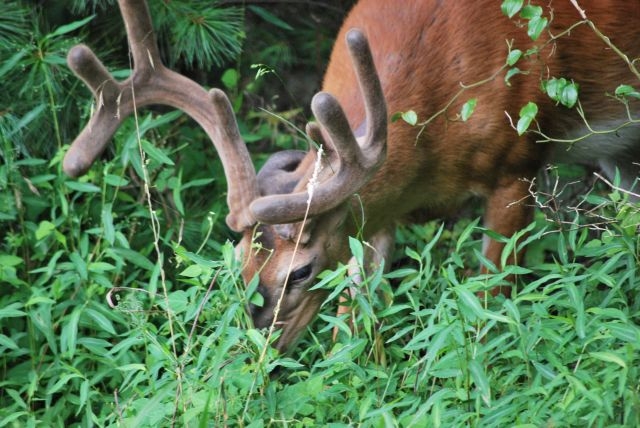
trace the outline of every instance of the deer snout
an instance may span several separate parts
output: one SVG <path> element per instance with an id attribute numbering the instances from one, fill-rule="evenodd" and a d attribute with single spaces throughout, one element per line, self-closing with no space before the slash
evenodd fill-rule
<path id="1" fill-rule="evenodd" d="M 256 328 L 265 328 L 270 326 L 273 321 L 273 308 L 271 295 L 268 289 L 263 285 L 258 285 L 257 291 L 263 298 L 263 303 L 261 306 L 251 303 L 249 305 L 249 312 Z"/>

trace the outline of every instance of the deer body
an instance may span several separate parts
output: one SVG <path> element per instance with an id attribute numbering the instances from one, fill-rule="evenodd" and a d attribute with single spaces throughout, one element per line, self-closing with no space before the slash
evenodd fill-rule
<path id="1" fill-rule="evenodd" d="M 386 257 L 391 247 L 393 227 L 397 222 L 445 217 L 456 213 L 471 197 L 485 200 L 485 226 L 508 237 L 531 222 L 531 207 L 519 202 L 528 197 L 530 180 L 547 160 L 573 161 L 601 167 L 609 176 L 618 168 L 622 184 L 630 188 L 637 177 L 640 158 L 640 126 L 627 126 L 618 132 L 589 137 L 568 150 L 568 145 L 536 143 L 538 135 L 531 132 L 519 137 L 509 120 L 516 122 L 520 108 L 530 100 L 538 104 L 537 122 L 543 134 L 560 139 L 576 138 L 588 132 L 584 120 L 573 110 L 558 106 L 539 90 L 540 79 L 563 76 L 580 84 L 579 99 L 589 125 L 601 130 L 615 127 L 628 119 L 624 104 L 607 96 L 621 83 L 638 84 L 628 65 L 584 23 L 553 41 L 547 33 L 534 43 L 526 37 L 526 31 L 501 14 L 498 2 L 487 0 L 461 1 L 414 0 L 392 2 L 385 0 L 361 0 L 348 15 L 338 36 L 323 83 L 323 92 L 315 96 L 311 106 L 320 124 L 308 127 L 308 134 L 325 148 L 318 184 L 307 213 L 307 185 L 312 177 L 318 153 L 283 152 L 273 156 L 256 177 L 240 139 L 227 100 L 219 90 L 198 94 L 198 102 L 177 102 L 163 90 L 154 101 L 181 107 L 204 126 L 221 155 L 230 186 L 228 225 L 244 235 L 237 248 L 244 262 L 243 276 L 247 282 L 259 274 L 259 291 L 264 297 L 264 306 L 250 308 L 257 327 L 265 327 L 274 322 L 284 330 L 276 347 L 286 350 L 315 315 L 326 294 L 309 290 L 319 272 L 349 259 L 348 237 L 359 233 L 374 244 L 381 259 Z M 633 59 L 640 56 L 640 3 L 603 0 L 589 2 L 587 16 L 619 49 Z M 119 0 L 140 76 L 161 64 L 154 44 L 145 2 L 138 0 Z M 75 140 L 64 165 L 73 176 L 82 172 L 98 154 L 115 129 L 113 124 L 105 124 L 106 132 L 93 119 L 87 135 Z M 551 18 L 550 34 L 559 35 L 581 20 L 578 10 L 568 1 L 553 0 L 540 5 Z M 69 63 L 99 97 L 103 81 L 110 79 L 102 70 L 103 80 L 89 77 L 83 69 L 98 69 L 97 61 L 80 50 L 69 54 Z M 504 81 L 507 41 L 523 51 L 534 45 L 543 46 L 539 53 L 516 64 L 525 72 L 511 78 L 509 86 Z M 387 123 L 388 114 L 413 109 L 421 121 L 434 116 L 424 129 L 399 121 Z M 464 101 L 477 98 L 475 113 L 465 123 L 456 117 Z M 487 239 L 483 251 L 498 266 L 502 246 Z M 459 98 L 453 99 L 463 85 L 482 81 L 486 82 L 469 88 Z M 156 66 L 150 67 L 143 47 L 150 50 Z M 639 109 L 633 102 L 629 107 L 633 116 Z M 92 135 L 100 139 L 99 144 L 88 142 Z M 147 20 L 131 19 L 147 13 Z M 280 300 L 276 321 L 273 312 Z M 116 92 L 126 90 L 124 81 Z M 176 86 L 172 81 L 158 86 Z M 193 104 L 199 111 L 188 111 Z"/>
<path id="2" fill-rule="evenodd" d="M 528 225 L 532 218 L 532 207 L 522 202 L 529 194 L 529 181 L 547 161 L 576 162 L 602 168 L 611 175 L 619 167 L 623 183 L 630 186 L 640 170 L 634 162 L 640 162 L 640 126 L 629 127 L 618 133 L 586 139 L 568 151 L 568 145 L 537 143 L 535 133 L 518 137 L 505 112 L 516 121 L 520 108 L 530 100 L 539 105 L 538 122 L 547 135 L 563 140 L 587 135 L 586 125 L 576 112 L 557 105 L 540 91 L 539 79 L 553 76 L 573 79 L 581 85 L 580 100 L 590 123 L 598 129 L 613 129 L 627 116 L 621 102 L 606 98 L 620 83 L 632 83 L 635 79 L 620 57 L 610 50 L 585 24 L 546 48 L 535 58 L 518 65 L 530 74 L 517 76 L 506 85 L 501 72 L 491 81 L 470 90 L 439 117 L 418 137 L 419 129 L 401 121 L 388 124 L 386 161 L 352 201 L 352 213 L 341 231 L 340 253 L 328 255 L 338 261 L 347 262 L 346 237 L 361 231 L 366 240 L 393 232 L 394 223 L 409 220 L 428 220 L 455 215 L 471 198 L 485 199 L 485 226 L 507 237 Z M 461 87 L 488 78 L 500 70 L 505 61 L 508 40 L 523 51 L 534 44 L 523 30 L 502 14 L 493 1 L 406 1 L 401 4 L 380 0 L 361 0 L 348 16 L 337 39 L 324 79 L 323 90 L 336 96 L 346 113 L 352 129 L 361 129 L 366 121 L 362 96 L 343 40 L 350 28 L 360 28 L 367 35 L 389 113 L 412 109 L 424 120 L 444 108 Z M 590 4 L 589 15 L 622 51 L 635 58 L 640 55 L 640 32 L 634 29 L 640 21 L 640 4 L 621 9 L 607 1 Z M 567 1 L 551 2 L 554 15 L 550 30 L 557 35 L 580 20 L 579 12 Z M 269 261 L 258 258 L 266 266 L 262 270 L 262 292 L 272 304 L 279 295 L 280 287 L 267 285 L 283 283 L 283 277 L 272 281 Z M 469 98 L 478 98 L 476 110 L 467 123 L 454 119 L 462 104 Z M 498 266 L 502 247 L 498 243 L 486 240 L 484 254 Z M 277 247 L 269 260 L 275 266 L 284 266 L 292 253 Z M 316 296 L 314 302 L 288 308 L 290 312 L 314 313 L 323 296 Z M 268 303 L 264 309 L 255 309 L 259 326 L 272 322 L 271 307 Z M 316 232 L 326 236 L 337 229 L 330 227 Z M 309 241 L 315 244 L 322 239 L 313 235 Z M 300 260 L 309 260 L 302 248 Z M 391 237 L 377 237 L 387 244 Z M 314 247 L 311 253 L 315 255 L 323 251 Z M 277 268 L 282 277 L 288 270 Z"/>
<path id="3" fill-rule="evenodd" d="M 400 121 L 388 125 L 387 159 L 373 179 L 359 191 L 366 211 L 366 222 L 375 231 L 390 219 L 396 220 L 416 209 L 431 219 L 454 214 L 470 195 L 490 198 L 514 186 L 522 188 L 518 197 L 508 200 L 513 202 L 527 195 L 528 183 L 519 183 L 521 178 L 532 178 L 545 161 L 575 161 L 601 167 L 613 162 L 620 168 L 630 167 L 640 159 L 640 127 L 627 128 L 620 133 L 590 138 L 568 150 L 568 145 L 536 143 L 537 135 L 518 136 L 510 125 L 506 112 L 515 121 L 522 106 L 528 101 L 536 102 L 540 108 L 537 119 L 545 133 L 556 138 L 567 139 L 588 134 L 585 125 L 576 112 L 554 104 L 539 88 L 539 78 L 555 76 L 573 79 L 581 85 L 580 99 L 588 120 L 596 129 L 612 129 L 626 118 L 623 104 L 607 98 L 619 84 L 636 80 L 622 61 L 585 24 L 540 52 L 540 58 L 517 64 L 530 74 L 516 76 L 506 85 L 502 73 L 492 81 L 467 92 L 441 116 L 429 124 L 420 138 L 416 139 L 419 130 Z M 399 6 L 385 1 L 366 0 L 359 2 L 347 19 L 337 40 L 342 40 L 348 28 L 361 28 L 367 34 L 390 113 L 414 109 L 422 120 L 441 110 L 460 89 L 460 83 L 468 85 L 491 76 L 504 65 L 507 40 L 514 40 L 514 46 L 524 50 L 534 44 L 490 1 L 462 2 L 408 1 Z M 634 30 L 640 20 L 640 4 L 621 8 L 607 1 L 590 3 L 589 15 L 622 51 L 633 57 L 640 55 L 640 31 Z M 347 113 L 353 129 L 357 129 L 364 119 L 360 94 L 343 45 L 337 42 L 324 81 L 324 90 L 335 95 Z M 556 34 L 580 20 L 577 10 L 567 1 L 550 2 L 555 15 L 551 30 Z M 476 110 L 468 122 L 453 121 L 463 102 L 474 97 L 478 99 Z M 505 204 L 499 207 L 502 217 L 506 212 Z"/>

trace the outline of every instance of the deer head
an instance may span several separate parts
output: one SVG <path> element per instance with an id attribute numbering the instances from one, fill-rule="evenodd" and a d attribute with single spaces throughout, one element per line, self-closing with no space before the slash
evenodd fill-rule
<path id="1" fill-rule="evenodd" d="M 166 68 L 161 61 L 147 5 L 144 0 L 118 0 L 125 24 L 134 64 L 133 72 L 127 80 L 118 83 L 91 50 L 85 45 L 74 46 L 68 54 L 68 64 L 93 92 L 96 102 L 96 110 L 90 121 L 72 144 L 64 159 L 63 168 L 72 177 L 85 172 L 103 151 L 122 121 L 140 107 L 153 104 L 164 104 L 185 111 L 206 131 L 220 156 L 228 184 L 227 200 L 230 213 L 226 220 L 229 227 L 243 235 L 236 251 L 244 261 L 243 276 L 248 283 L 256 274 L 260 276 L 258 291 L 264 296 L 264 306 L 250 308 L 255 324 L 259 328 L 268 326 L 273 322 L 276 303 L 281 300 L 279 315 L 276 321 L 283 331 L 277 347 L 285 349 L 316 313 L 324 297 L 321 292 L 307 292 L 317 274 L 348 256 L 347 236 L 349 200 L 375 173 L 385 159 L 386 141 L 386 106 L 367 41 L 362 32 L 355 30 L 348 33 L 346 41 L 363 97 L 366 111 L 366 132 L 361 137 L 355 137 L 340 105 L 331 94 L 320 92 L 313 97 L 311 108 L 318 122 L 307 125 L 308 136 L 320 149 L 307 152 L 286 151 L 275 154 L 266 163 L 257 176 L 246 147 L 240 136 L 228 97 L 218 89 L 206 90 L 191 80 Z"/>

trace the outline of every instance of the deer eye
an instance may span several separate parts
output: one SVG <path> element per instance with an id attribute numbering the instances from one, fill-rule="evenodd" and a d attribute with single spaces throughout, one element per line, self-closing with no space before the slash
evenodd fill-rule
<path id="1" fill-rule="evenodd" d="M 290 274 L 289 281 L 294 284 L 299 283 L 309 278 L 312 272 L 312 266 L 309 264 L 295 270 Z"/>

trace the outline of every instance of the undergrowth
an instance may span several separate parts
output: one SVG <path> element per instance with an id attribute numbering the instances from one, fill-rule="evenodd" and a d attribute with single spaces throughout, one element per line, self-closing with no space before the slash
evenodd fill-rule
<path id="1" fill-rule="evenodd" d="M 448 228 L 436 222 L 399 229 L 396 259 L 388 274 L 378 270 L 365 279 L 345 315 L 336 318 L 336 296 L 352 285 L 345 266 L 324 274 L 318 285 L 332 294 L 294 351 L 285 357 L 270 349 L 260 364 L 260 354 L 266 345 L 263 333 L 253 328 L 245 310 L 248 300 L 231 243 L 220 240 L 222 201 L 212 202 L 212 214 L 199 220 L 198 232 L 206 241 L 184 240 L 184 223 L 174 211 L 199 184 L 214 185 L 205 180 L 183 181 L 169 159 L 188 155 L 189 148 L 163 148 L 149 154 L 148 168 L 157 185 L 154 208 L 160 227 L 161 257 L 154 252 L 149 213 L 137 195 L 135 169 L 122 160 L 127 157 L 127 132 L 121 133 L 122 155 L 94 169 L 82 181 L 72 181 L 59 172 L 59 155 L 53 161 L 16 159 L 2 167 L 3 197 L 13 203 L 14 217 L 4 217 L 0 276 L 1 426 L 65 425 L 140 426 L 636 426 L 640 421 L 640 303 L 637 297 L 638 236 L 627 220 L 638 208 L 622 200 L 598 197 L 608 214 L 620 217 L 595 237 L 589 228 L 578 226 L 561 231 L 541 213 L 520 245 L 530 249 L 531 259 L 544 261 L 527 267 L 507 266 L 501 273 L 471 274 L 469 267 L 481 260 L 478 221 L 463 220 Z M 477 293 L 503 283 L 509 273 L 519 276 L 511 298 L 479 298 Z M 163 135 L 180 121 L 173 113 L 144 120 L 152 124 L 145 135 Z M 160 292 L 161 269 L 165 269 L 168 300 Z M 361 258 L 362 243 L 352 239 L 352 253 Z M 336 343 L 331 340 L 334 328 L 339 331 Z"/>
<path id="2" fill-rule="evenodd" d="M 223 222 L 225 209 L 223 171 L 203 133 L 179 113 L 146 112 L 139 117 L 139 136 L 131 119 L 116 134 L 114 151 L 77 181 L 60 173 L 68 130 L 60 109 L 88 113 L 45 76 L 67 79 L 59 64 L 66 41 L 54 36 L 37 36 L 56 54 L 26 75 L 39 83 L 27 106 L 0 111 L 0 363 L 0 426 L 186 426 L 265 426 L 540 427 L 631 427 L 640 425 L 640 328 L 638 207 L 618 191 L 592 191 L 584 200 L 596 208 L 560 218 L 543 203 L 534 223 L 516 239 L 506 240 L 505 256 L 526 246 L 529 255 L 526 264 L 497 269 L 482 257 L 480 221 L 466 218 L 444 227 L 439 221 L 399 228 L 393 265 L 369 274 L 358 287 L 346 313 L 336 317 L 337 297 L 354 286 L 344 265 L 323 273 L 316 287 L 326 289 L 330 296 L 291 354 L 280 355 L 267 345 L 264 332 L 254 329 L 245 309 L 251 298 L 241 279 L 230 233 Z M 249 142 L 274 134 L 271 116 L 240 118 L 242 132 Z M 51 149 L 30 150 L 27 136 L 38 134 L 33 125 L 55 130 Z M 506 283 L 510 274 L 518 277 L 510 297 L 481 298 L 481 292 Z M 15 63 L 0 67 L 0 76 L 15 76 L 26 52 L 11 55 Z M 238 106 L 243 102 L 238 80 L 227 82 Z M 362 265 L 363 243 L 352 238 L 351 250 Z M 291 145 L 292 135 L 276 133 L 277 145 Z M 152 210 L 141 190 L 147 176 Z M 81 26 L 51 32 L 65 36 Z M 144 149 L 146 176 L 137 143 Z M 152 221 L 159 227 L 157 239 L 152 233 Z M 476 274 L 482 264 L 490 274 Z"/>

